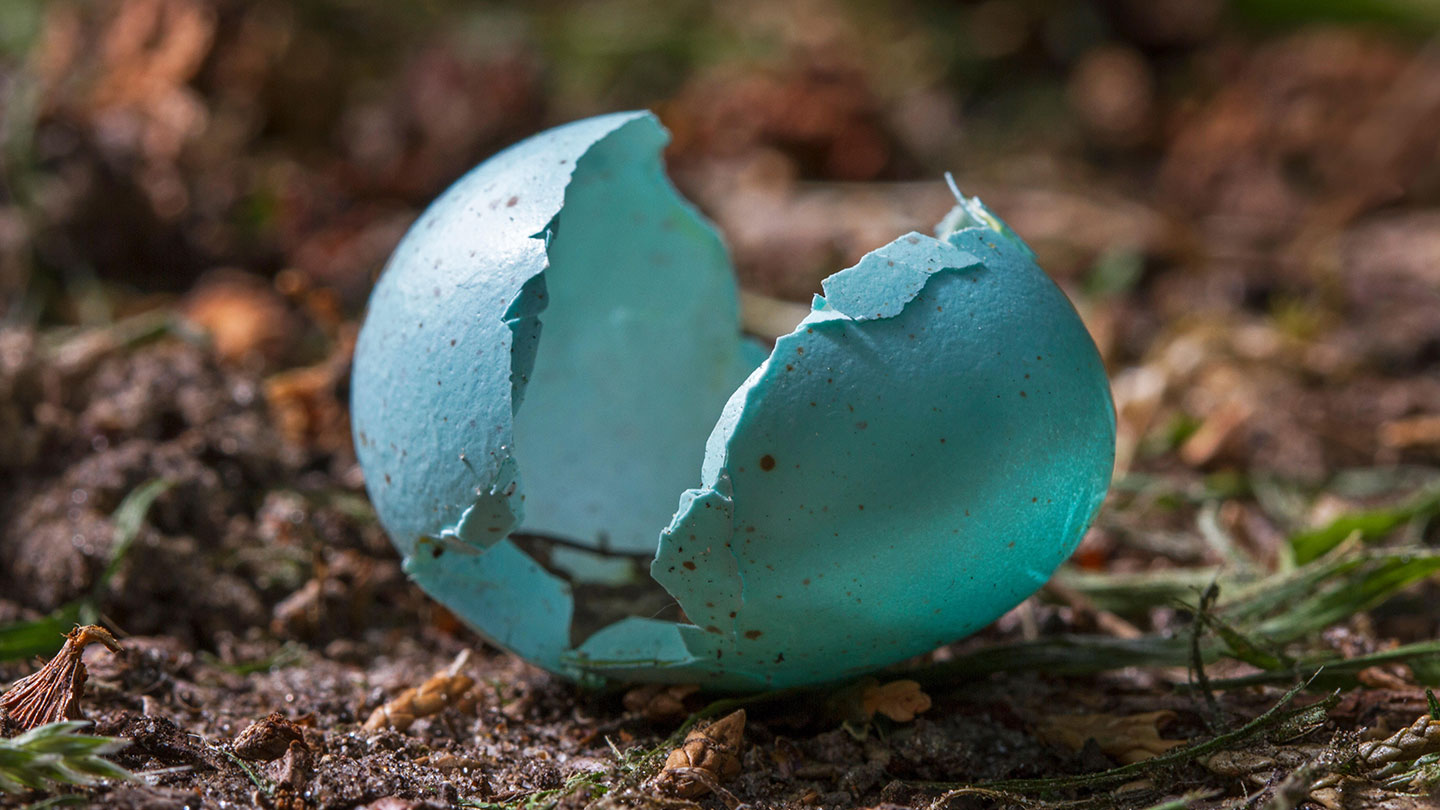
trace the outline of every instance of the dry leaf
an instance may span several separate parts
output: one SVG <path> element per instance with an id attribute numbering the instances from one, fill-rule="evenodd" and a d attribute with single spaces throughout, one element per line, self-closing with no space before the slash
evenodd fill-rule
<path id="1" fill-rule="evenodd" d="M 932 706 L 931 699 L 914 680 L 899 680 L 881 684 L 876 678 L 867 677 L 833 693 L 827 701 L 826 711 L 830 718 L 841 721 L 857 731 L 873 720 L 877 712 L 896 722 L 909 722 Z"/>
<path id="2" fill-rule="evenodd" d="M 695 798 L 715 790 L 720 783 L 737 775 L 741 768 L 739 756 L 742 743 L 746 715 L 743 709 L 719 719 L 705 728 L 690 731 L 681 746 L 671 751 L 661 772 L 655 778 L 654 785 L 663 792 L 682 798 Z"/>
<path id="3" fill-rule="evenodd" d="M 1415 682 L 1413 673 L 1409 667 L 1402 663 L 1395 664 L 1371 666 L 1361 670 L 1356 674 L 1356 678 L 1362 685 L 1375 689 L 1386 689 L 1398 691 L 1414 688 Z"/>
<path id="4" fill-rule="evenodd" d="M 1381 424 L 1379 428 L 1380 442 L 1386 447 L 1399 449 L 1431 445 L 1440 446 L 1440 415 L 1431 415 L 1427 414 L 1388 421 Z"/>
<path id="5" fill-rule="evenodd" d="M 648 684 L 634 687 L 626 693 L 623 699 L 623 705 L 627 710 L 641 715 L 652 722 L 658 723 L 671 722 L 682 719 L 689 714 L 685 704 L 686 699 L 698 692 L 700 687 L 694 684 L 667 685 L 659 684 Z"/>
<path id="6" fill-rule="evenodd" d="M 1160 723 L 1175 718 L 1172 711 L 1157 711 L 1127 716 L 1099 714 L 1050 716 L 1044 719 L 1036 729 L 1037 735 L 1045 742 L 1066 747 L 1074 751 L 1080 751 L 1089 739 L 1094 739 L 1103 752 L 1124 764 L 1129 764 L 1152 758 L 1187 743 L 1183 740 L 1171 740 L 1160 737 L 1158 727 Z"/>
<path id="7" fill-rule="evenodd" d="M 10 720 L 22 730 L 29 730 L 48 723 L 85 718 L 78 704 L 83 695 L 87 672 L 81 656 L 85 647 L 93 643 L 101 643 L 113 652 L 120 652 L 122 648 L 110 633 L 100 626 L 90 625 L 72 629 L 66 636 L 66 641 L 54 658 L 39 670 L 14 684 L 0 699 L 0 703 Z"/>
<path id="8" fill-rule="evenodd" d="M 1112 387 L 1117 416 L 1116 453 L 1115 475 L 1119 476 L 1129 470 L 1132 461 L 1159 410 L 1170 383 L 1171 371 L 1164 363 L 1153 362 L 1148 364 L 1123 370 L 1116 374 Z"/>
<path id="9" fill-rule="evenodd" d="M 332 452 L 340 451 L 350 446 L 349 414 L 343 400 L 343 389 L 347 382 L 356 333 L 347 329 L 339 338 L 329 357 L 315 365 L 292 369 L 273 375 L 264 382 L 264 394 L 272 415 L 283 435 L 290 441 L 309 448 Z"/>
<path id="10" fill-rule="evenodd" d="M 417 719 L 433 715 L 447 708 L 454 708 L 463 712 L 473 711 L 479 696 L 473 691 L 474 679 L 458 673 L 469 662 L 470 652 L 466 650 L 445 670 L 438 672 L 419 687 L 406 688 L 399 696 L 374 710 L 363 726 L 364 730 L 375 731 L 388 727 L 401 731 L 408 729 Z"/>
<path id="11" fill-rule="evenodd" d="M 260 360 L 273 363 L 281 361 L 298 337 L 299 325 L 283 298 L 263 278 L 238 271 L 215 271 L 202 278 L 187 296 L 183 306 L 185 318 L 209 334 L 215 353 L 227 362 L 242 363 Z"/>
<path id="12" fill-rule="evenodd" d="M 861 697 L 862 708 L 867 718 L 873 717 L 877 712 L 896 722 L 912 722 L 916 715 L 924 712 L 931 708 L 932 702 L 930 698 L 921 688 L 918 682 L 911 680 L 896 680 L 882 685 L 876 684 L 868 685 L 864 690 Z"/>
<path id="13" fill-rule="evenodd" d="M 1271 771 L 1278 767 L 1275 758 L 1264 752 L 1256 752 L 1241 750 L 1229 750 L 1218 752 L 1199 761 L 1211 772 L 1223 776 L 1236 777 Z"/>

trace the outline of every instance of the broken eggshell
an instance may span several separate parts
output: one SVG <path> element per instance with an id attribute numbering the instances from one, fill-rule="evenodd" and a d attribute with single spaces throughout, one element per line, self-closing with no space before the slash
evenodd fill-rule
<path id="1" fill-rule="evenodd" d="M 976 201 L 963 199 L 934 236 L 909 233 L 827 279 L 808 316 L 768 352 L 741 334 L 734 278 L 720 238 L 668 182 L 659 156 L 668 135 L 644 112 L 598 116 L 546 131 L 490 158 L 447 190 L 408 231 L 378 283 L 357 345 L 352 384 L 354 438 L 371 497 L 413 580 L 486 637 L 541 667 L 578 679 L 691 682 L 732 689 L 774 688 L 840 679 L 891 664 L 973 633 L 1035 591 L 1074 549 L 1108 488 L 1114 449 L 1114 409 L 1098 353 L 1074 310 L 1019 238 Z"/>

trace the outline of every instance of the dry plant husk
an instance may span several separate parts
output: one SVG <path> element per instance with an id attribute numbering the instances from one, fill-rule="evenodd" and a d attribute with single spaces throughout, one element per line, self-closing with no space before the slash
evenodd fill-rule
<path id="1" fill-rule="evenodd" d="M 83 649 L 93 643 L 101 643 L 113 652 L 121 652 L 121 646 L 107 630 L 95 625 L 88 625 L 70 630 L 61 651 L 39 670 L 15 683 L 0 699 L 0 705 L 10 722 L 22 730 L 29 730 L 54 722 L 85 719 L 80 704 L 88 673 L 82 659 Z"/>

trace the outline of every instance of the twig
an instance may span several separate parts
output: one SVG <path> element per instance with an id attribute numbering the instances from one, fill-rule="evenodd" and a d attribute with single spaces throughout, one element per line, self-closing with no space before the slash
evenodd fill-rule
<path id="1" fill-rule="evenodd" d="M 1219 596 L 1218 581 L 1212 581 L 1202 594 L 1191 625 L 1190 644 L 1191 653 L 1190 672 L 1205 701 L 1207 710 L 1205 714 L 1206 724 L 1212 733 L 1223 731 L 1227 726 L 1224 717 L 1205 670 L 1204 660 L 1201 653 L 1200 640 L 1204 628 L 1208 626 L 1206 618 Z"/>
<path id="2" fill-rule="evenodd" d="M 1035 805 L 1034 801 L 1020 795 L 1004 791 L 978 787 L 962 787 L 947 791 L 932 801 L 929 806 L 929 810 L 944 810 L 953 799 L 971 796 L 976 796 L 999 801 L 1005 801 L 1024 806 Z"/>

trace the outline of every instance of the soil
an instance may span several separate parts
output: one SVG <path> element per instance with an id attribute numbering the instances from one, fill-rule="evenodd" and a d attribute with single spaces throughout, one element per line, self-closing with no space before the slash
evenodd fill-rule
<path id="1" fill-rule="evenodd" d="M 93 592 L 116 539 L 114 511 L 128 492 L 157 477 L 176 483 L 156 499 L 116 574 L 104 588 L 102 617 L 123 634 L 124 653 L 88 650 L 90 678 L 82 705 L 100 733 L 133 741 L 116 761 L 146 776 L 141 784 L 115 786 L 86 795 L 95 804 L 126 807 L 275 806 L 288 777 L 309 808 L 350 808 L 397 796 L 411 803 L 521 802 L 536 794 L 578 808 L 605 784 L 624 806 L 672 802 L 641 783 L 621 754 L 660 750 L 686 713 L 654 718 L 648 701 L 585 691 L 484 644 L 408 582 L 363 497 L 352 454 L 286 438 L 258 375 L 222 365 L 209 345 L 180 330 L 159 334 L 139 344 L 105 338 L 104 330 L 53 342 L 24 330 L 4 333 L 4 389 L 19 444 L 4 454 L 0 556 L 0 612 L 8 619 L 35 618 Z M 1160 689 L 1175 673 L 1122 671 L 1097 677 L 1064 678 L 1031 671 L 928 689 L 934 705 L 912 722 L 848 721 L 844 707 L 816 712 L 806 699 L 751 709 L 740 776 L 725 786 L 732 800 L 756 806 L 927 806 L 943 793 L 924 782 L 1052 777 L 1104 769 L 1117 763 L 1093 745 L 1076 751 L 1043 742 L 1033 732 L 1051 714 L 1168 712 L 1162 734 L 1176 740 L 1204 737 L 1212 719 L 1199 699 Z M 446 668 L 468 649 L 463 673 L 476 682 L 474 708 L 447 708 L 402 730 L 361 728 L 374 709 Z M 1289 744 L 1323 742 L 1337 732 L 1399 728 L 1425 712 L 1423 692 L 1400 678 L 1393 689 L 1361 694 L 1346 711 Z M 295 775 L 285 761 L 243 764 L 233 752 L 237 735 L 275 711 L 301 726 L 310 764 Z M 1078 629 L 1080 610 L 1032 601 L 987 632 L 928 658 L 942 662 L 956 652 L 1026 635 Z M 1129 788 L 1127 807 L 1192 789 L 1217 788 L 1217 775 L 1192 762 Z M 1228 722 L 1241 723 L 1267 709 L 1281 689 L 1225 693 L 1221 705 Z M 1432 636 L 1436 616 L 1421 613 L 1386 638 L 1405 642 Z M 1121 507 L 1086 544 L 1102 544 L 1135 514 Z M 0 664 L 0 676 L 10 680 L 34 669 L 31 663 Z M 689 694 L 680 705 L 697 711 L 715 696 Z M 1375 630 L 1362 623 L 1361 647 L 1375 646 Z M 1116 568 L 1137 553 L 1108 551 Z"/>

